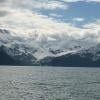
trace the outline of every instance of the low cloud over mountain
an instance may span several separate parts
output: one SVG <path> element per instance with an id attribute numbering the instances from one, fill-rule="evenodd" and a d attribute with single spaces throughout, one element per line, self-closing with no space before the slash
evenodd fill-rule
<path id="1" fill-rule="evenodd" d="M 100 17 L 98 9 L 100 8 L 100 4 L 99 1 L 93 0 L 73 0 L 75 1 L 69 0 L 58 0 L 60 1 L 54 0 L 49 0 L 51 1 L 45 0 L 36 0 L 38 1 L 32 0 L 0 0 L 0 47 L 4 46 L 5 47 L 4 52 L 8 54 L 9 56 L 15 60 L 14 57 L 17 58 L 17 57 L 24 58 L 20 61 L 30 58 L 30 61 L 26 62 L 34 64 L 33 63 L 37 64 L 40 60 L 40 62 L 44 59 L 49 57 L 52 58 L 60 57 L 67 54 L 80 51 L 82 50 L 86 50 L 92 47 L 94 47 L 100 43 Z M 80 7 L 76 5 L 80 5 L 78 4 L 83 5 Z M 87 9 L 87 4 L 89 9 Z M 90 11 L 90 16 L 89 14 Z"/>

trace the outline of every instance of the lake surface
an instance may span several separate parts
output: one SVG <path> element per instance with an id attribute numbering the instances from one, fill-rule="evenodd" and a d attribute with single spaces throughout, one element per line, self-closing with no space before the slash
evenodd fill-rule
<path id="1" fill-rule="evenodd" d="M 0 69 L 0 100 L 100 100 L 100 68 L 76 68 L 58 67 L 28 67 L 30 66 L 25 67 L 19 66 L 20 67 L 10 66 L 1 66 Z"/>

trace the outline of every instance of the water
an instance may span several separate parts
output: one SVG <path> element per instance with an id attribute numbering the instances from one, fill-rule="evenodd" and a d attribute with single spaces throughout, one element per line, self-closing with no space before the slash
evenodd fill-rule
<path id="1" fill-rule="evenodd" d="M 0 69 L 0 100 L 100 100 L 100 68 L 74 68 L 56 67 L 24 67 L 6 66 L 1 66 Z"/>

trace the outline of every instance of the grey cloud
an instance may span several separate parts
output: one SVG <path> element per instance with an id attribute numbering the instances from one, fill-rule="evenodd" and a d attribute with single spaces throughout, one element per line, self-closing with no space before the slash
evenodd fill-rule
<path id="1" fill-rule="evenodd" d="M 8 0 L 0 0 L 0 3 L 3 3 L 7 1 Z"/>
<path id="2" fill-rule="evenodd" d="M 9 12 L 5 11 L 0 11 L 0 17 L 3 17 L 9 14 Z"/>

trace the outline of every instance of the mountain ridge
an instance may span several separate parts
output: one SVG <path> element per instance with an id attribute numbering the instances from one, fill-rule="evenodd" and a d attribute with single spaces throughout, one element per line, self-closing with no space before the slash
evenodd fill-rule
<path id="1" fill-rule="evenodd" d="M 8 30 L 4 29 L 0 29 L 0 60 L 1 58 L 0 63 L 5 62 L 5 63 L 2 64 L 6 64 L 19 65 L 40 65 L 57 66 L 100 66 L 100 44 L 98 44 L 91 46 L 87 47 L 83 47 L 83 44 L 82 46 L 75 43 L 71 46 L 68 46 L 68 48 L 58 48 L 54 47 L 54 48 L 52 47 L 56 45 L 54 45 L 50 42 L 43 40 L 45 41 L 42 41 L 44 44 L 43 46 L 41 43 L 41 40 L 39 41 L 36 40 L 35 42 L 34 38 L 32 41 L 32 37 L 28 39 L 26 39 L 16 36 L 12 35 L 13 33 Z M 7 61 L 8 57 L 11 61 L 11 63 L 9 60 L 9 64 Z M 43 36 L 42 37 L 43 39 Z M 46 40 L 46 37 L 45 38 Z M 13 63 L 14 62 L 16 63 Z"/>

